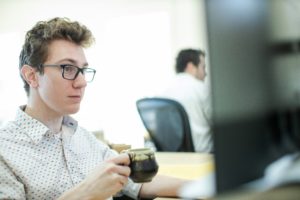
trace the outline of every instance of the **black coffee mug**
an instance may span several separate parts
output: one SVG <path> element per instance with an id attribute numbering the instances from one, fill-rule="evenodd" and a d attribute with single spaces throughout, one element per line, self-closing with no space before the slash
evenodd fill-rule
<path id="1" fill-rule="evenodd" d="M 131 170 L 130 177 L 134 182 L 139 183 L 146 182 L 150 182 L 152 179 L 157 173 L 159 168 L 157 163 L 155 157 L 154 151 L 148 148 L 141 148 L 137 149 L 129 149 L 121 152 L 127 153 L 128 154 L 130 159 L 130 163 L 129 166 Z"/>

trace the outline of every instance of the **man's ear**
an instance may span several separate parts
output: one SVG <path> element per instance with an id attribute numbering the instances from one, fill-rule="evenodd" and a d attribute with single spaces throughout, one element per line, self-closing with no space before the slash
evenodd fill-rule
<path id="1" fill-rule="evenodd" d="M 195 74 L 197 70 L 197 68 L 192 62 L 188 62 L 186 66 L 185 71 L 186 72 L 192 75 L 196 75 Z"/>
<path id="2" fill-rule="evenodd" d="M 36 88 L 38 85 L 38 80 L 37 75 L 35 69 L 28 65 L 23 65 L 22 69 L 21 67 L 21 72 L 22 76 L 25 80 L 31 87 Z"/>

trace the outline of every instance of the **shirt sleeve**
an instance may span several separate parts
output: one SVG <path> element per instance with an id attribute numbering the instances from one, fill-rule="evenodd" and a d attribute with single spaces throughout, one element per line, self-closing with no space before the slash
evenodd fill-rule
<path id="1" fill-rule="evenodd" d="M 3 159 L 1 155 L 0 156 L 0 199 L 6 200 L 15 199 L 21 200 L 26 199 L 24 186 L 23 185 L 18 179 L 7 165 Z"/>
<path id="2" fill-rule="evenodd" d="M 122 189 L 122 193 L 134 199 L 138 199 L 139 192 L 141 188 L 142 184 L 135 183 L 130 179 L 129 178 L 127 185 Z"/>

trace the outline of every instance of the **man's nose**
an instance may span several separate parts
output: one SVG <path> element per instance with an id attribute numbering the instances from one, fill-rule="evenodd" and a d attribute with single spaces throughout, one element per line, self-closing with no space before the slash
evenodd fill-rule
<path id="1" fill-rule="evenodd" d="M 87 83 L 87 82 L 83 73 L 84 72 L 79 72 L 79 73 L 75 80 L 74 81 L 74 87 L 86 87 Z"/>

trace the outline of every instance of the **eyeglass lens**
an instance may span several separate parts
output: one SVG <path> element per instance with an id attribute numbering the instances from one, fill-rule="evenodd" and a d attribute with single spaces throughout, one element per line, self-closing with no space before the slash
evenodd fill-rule
<path id="1" fill-rule="evenodd" d="M 95 70 L 87 68 L 79 68 L 75 66 L 67 65 L 63 67 L 63 76 L 64 78 L 73 80 L 76 79 L 80 72 L 82 72 L 87 82 L 91 82 L 93 80 L 95 72 Z"/>

